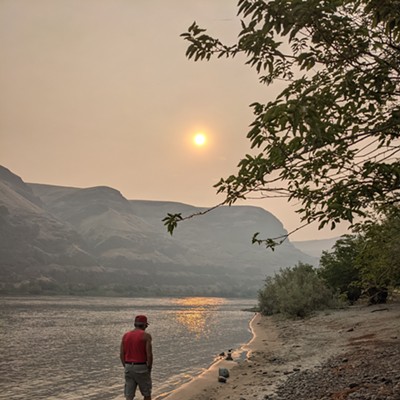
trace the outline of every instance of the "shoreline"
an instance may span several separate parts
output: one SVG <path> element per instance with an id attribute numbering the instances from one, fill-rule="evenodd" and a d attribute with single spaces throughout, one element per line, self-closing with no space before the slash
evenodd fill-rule
<path id="1" fill-rule="evenodd" d="M 218 382 L 218 374 L 217 372 L 219 368 L 226 368 L 231 373 L 232 369 L 238 367 L 242 362 L 246 362 L 254 348 L 253 349 L 254 343 L 263 334 L 255 327 L 261 318 L 260 313 L 255 313 L 249 323 L 249 327 L 252 334 L 251 339 L 240 347 L 232 352 L 232 356 L 233 360 L 227 360 L 224 358 L 217 359 L 206 369 L 201 373 L 182 385 L 167 394 L 162 394 L 154 398 L 154 400 L 171 400 L 194 399 L 206 392 L 210 390 L 214 390 L 221 385 L 225 384 Z M 243 353 L 247 354 L 243 359 Z"/>
<path id="2" fill-rule="evenodd" d="M 257 314 L 249 323 L 254 337 L 239 349 L 246 352 L 246 358 L 242 360 L 234 357 L 234 361 L 218 360 L 200 375 L 179 387 L 162 399 L 169 400 L 224 400 L 241 399 L 250 400 L 281 399 L 277 393 L 283 392 L 287 400 L 309 399 L 310 393 L 316 393 L 324 385 L 328 387 L 327 392 L 336 393 L 348 393 L 345 391 L 375 390 L 373 380 L 382 371 L 374 371 L 374 365 L 379 361 L 376 357 L 376 352 L 384 352 L 386 347 L 392 349 L 393 356 L 389 351 L 383 358 L 393 365 L 400 364 L 400 303 L 392 303 L 370 307 L 363 305 L 352 306 L 345 309 L 324 311 L 304 320 L 287 320 L 278 316 L 268 317 Z M 385 390 L 400 388 L 400 367 L 392 371 L 393 378 L 386 380 Z M 219 367 L 228 368 L 230 375 L 226 383 L 218 383 L 218 371 Z M 327 382 L 327 377 L 333 371 L 342 371 L 339 376 L 348 377 L 344 384 L 336 375 Z M 371 365 L 371 382 L 363 383 L 367 378 L 364 369 L 367 362 Z M 383 368 L 383 373 L 388 373 L 387 368 Z M 299 387 L 303 390 L 302 394 L 298 393 Z M 335 387 L 340 384 L 348 387 Z M 380 382 L 388 377 L 382 376 Z M 323 383 L 316 386 L 318 380 Z"/>

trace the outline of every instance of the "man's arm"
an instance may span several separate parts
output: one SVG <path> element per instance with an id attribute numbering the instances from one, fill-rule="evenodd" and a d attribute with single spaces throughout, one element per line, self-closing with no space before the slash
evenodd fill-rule
<path id="1" fill-rule="evenodd" d="M 120 349 L 120 359 L 123 366 L 125 367 L 124 352 L 124 348 L 123 339 L 121 340 Z"/>
<path id="2" fill-rule="evenodd" d="M 153 360 L 152 343 L 152 338 L 150 334 L 146 333 L 146 345 L 147 363 L 149 370 L 151 370 L 153 364 Z"/>

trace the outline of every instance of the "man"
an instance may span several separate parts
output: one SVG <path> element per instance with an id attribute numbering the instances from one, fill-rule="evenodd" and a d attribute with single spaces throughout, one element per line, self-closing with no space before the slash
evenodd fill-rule
<path id="1" fill-rule="evenodd" d="M 124 334 L 121 342 L 120 351 L 120 359 L 125 369 L 125 396 L 126 400 L 133 400 L 135 396 L 137 385 L 145 400 L 151 400 L 151 391 L 152 387 L 151 372 L 153 362 L 152 345 L 152 336 L 144 330 L 148 327 L 147 317 L 144 315 L 137 315 L 134 323 L 135 329 Z"/>

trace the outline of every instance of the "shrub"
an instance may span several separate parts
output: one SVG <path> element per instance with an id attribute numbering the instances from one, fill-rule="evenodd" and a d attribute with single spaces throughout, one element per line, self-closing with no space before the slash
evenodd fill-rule
<path id="1" fill-rule="evenodd" d="M 335 299 L 331 290 L 327 288 L 323 280 L 317 274 L 315 270 L 311 265 L 300 263 L 294 267 L 282 269 L 272 277 L 267 277 L 264 288 L 260 290 L 258 298 L 260 311 L 265 315 L 269 315 L 279 313 L 285 314 L 291 317 L 296 317 L 303 318 L 318 310 L 331 307 L 335 304 Z"/>

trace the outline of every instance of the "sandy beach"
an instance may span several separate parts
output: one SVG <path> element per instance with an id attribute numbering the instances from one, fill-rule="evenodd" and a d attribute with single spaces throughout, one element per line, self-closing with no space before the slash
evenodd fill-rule
<path id="1" fill-rule="evenodd" d="M 214 364 L 200 376 L 182 386 L 165 398 L 169 400 L 223 400 L 310 399 L 375 399 L 400 400 L 400 302 L 384 305 L 370 306 L 362 305 L 350 307 L 346 309 L 323 312 L 304 320 L 286 320 L 280 317 L 265 317 L 257 314 L 251 322 L 254 337 L 243 349 L 248 351 L 246 359 L 235 358 L 232 362 L 222 359 Z M 226 383 L 218 383 L 218 371 L 221 367 L 228 368 L 230 375 Z"/>

